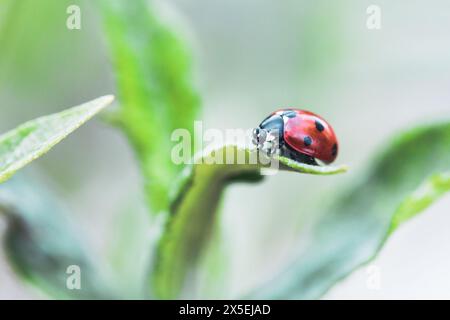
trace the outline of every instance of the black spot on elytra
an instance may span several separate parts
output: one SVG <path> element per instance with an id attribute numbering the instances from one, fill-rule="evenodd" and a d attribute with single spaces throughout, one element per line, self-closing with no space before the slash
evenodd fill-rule
<path id="1" fill-rule="evenodd" d="M 320 132 L 321 132 L 325 129 L 323 125 L 320 121 L 316 120 L 315 119 L 315 123 L 316 129 Z"/>
<path id="2" fill-rule="evenodd" d="M 332 155 L 333 157 L 337 155 L 337 152 L 338 148 L 337 144 L 334 144 L 332 148 Z"/>
<path id="3" fill-rule="evenodd" d="M 307 136 L 305 136 L 303 140 L 305 145 L 306 146 L 310 146 L 312 144 L 312 140 L 311 137 Z"/>

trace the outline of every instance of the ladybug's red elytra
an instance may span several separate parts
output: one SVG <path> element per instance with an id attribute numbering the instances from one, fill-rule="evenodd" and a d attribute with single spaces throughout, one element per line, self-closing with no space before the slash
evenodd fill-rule
<path id="1" fill-rule="evenodd" d="M 338 152 L 338 142 L 333 129 L 330 124 L 321 117 L 311 112 L 303 110 L 289 108 L 275 111 L 265 119 L 261 123 L 253 132 L 253 141 L 259 148 L 264 149 L 270 154 L 278 150 L 281 155 L 297 161 L 313 165 L 318 165 L 317 159 L 327 164 L 331 163 L 336 159 Z"/>

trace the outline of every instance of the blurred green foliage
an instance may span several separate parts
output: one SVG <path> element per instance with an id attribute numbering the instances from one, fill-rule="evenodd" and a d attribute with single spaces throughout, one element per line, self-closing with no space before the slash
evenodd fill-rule
<path id="1" fill-rule="evenodd" d="M 216 149 L 202 156 L 200 160 L 188 168 L 179 179 L 178 191 L 172 201 L 169 220 L 166 226 L 158 249 L 156 263 L 152 279 L 155 293 L 158 297 L 166 299 L 178 297 L 183 286 L 186 276 L 195 266 L 207 242 L 211 240 L 211 234 L 217 221 L 219 203 L 222 198 L 222 194 L 227 186 L 236 182 L 260 182 L 265 175 L 260 171 L 273 165 L 279 165 L 280 170 L 309 174 L 324 175 L 335 174 L 345 172 L 346 167 L 321 167 L 308 165 L 291 160 L 284 157 L 277 157 L 278 164 L 259 158 L 265 156 L 254 151 L 235 146 L 227 146 Z M 246 159 L 245 164 L 226 164 L 230 159 L 234 159 L 234 163 L 238 163 L 237 159 Z M 211 164 L 218 158 L 221 164 Z"/>
<path id="2" fill-rule="evenodd" d="M 445 192 L 450 190 L 448 175 L 450 168 L 450 123 L 443 123 L 416 128 L 394 137 L 388 147 L 381 151 L 374 163 L 360 181 L 355 183 L 324 212 L 316 222 L 310 245 L 303 249 L 296 255 L 292 264 L 264 287 L 257 290 L 248 297 L 255 298 L 280 299 L 310 299 L 319 298 L 335 283 L 363 264 L 372 260 L 381 249 L 387 238 L 397 227 L 419 212 L 423 210 Z"/>
<path id="3" fill-rule="evenodd" d="M 96 3 L 102 16 L 115 72 L 120 106 L 113 118 L 126 135 L 138 158 L 145 184 L 145 192 L 150 210 L 167 219 L 155 256 L 154 267 L 148 276 L 151 286 L 159 298 L 178 298 L 188 275 L 210 238 L 219 217 L 218 210 L 223 193 L 231 182 L 261 181 L 260 166 L 218 165 L 194 165 L 183 170 L 171 162 L 171 132 L 179 127 L 192 131 L 193 122 L 199 111 L 199 98 L 192 81 L 190 53 L 178 35 L 162 22 L 156 9 L 148 1 L 104 0 Z M 356 183 L 352 181 L 344 195 L 325 194 L 322 199 L 331 200 L 333 204 L 323 212 L 318 211 L 310 242 L 291 257 L 294 262 L 263 287 L 246 296 L 250 298 L 318 298 L 338 281 L 359 266 L 371 260 L 379 252 L 389 235 L 400 225 L 428 206 L 450 189 L 449 168 L 450 124 L 443 123 L 419 128 L 397 135 Z M 31 184 L 31 180 L 12 180 L 0 187 L 0 208 L 8 222 L 5 244 L 8 256 L 19 275 L 52 296 L 59 298 L 126 298 L 128 293 L 112 286 L 100 275 L 97 264 L 84 249 L 70 224 L 59 215 L 64 211 L 39 185 Z M 37 8 L 32 0 L 2 0 L 0 14 L 0 65 L 3 83 L 29 91 L 40 91 L 45 75 L 64 74 L 64 58 L 53 62 L 51 53 L 56 50 L 63 56 L 77 47 L 76 34 L 68 37 L 66 28 L 54 28 L 55 24 L 65 25 L 65 7 L 79 2 L 43 0 Z M 0 137 L 0 183 L 25 165 L 39 157 L 109 103 L 110 98 L 103 98 L 76 108 L 29 122 Z M 334 21 L 322 12 L 323 2 L 314 16 L 303 21 L 305 54 L 299 61 L 303 71 L 302 82 L 310 78 L 310 74 L 328 69 L 329 57 L 339 55 L 342 44 L 334 34 Z M 315 174 L 334 174 L 344 170 L 340 167 L 313 167 L 296 163 L 288 159 L 280 159 L 284 170 Z M 83 291 L 69 291 L 65 285 L 67 265 L 80 265 L 83 273 Z M 146 231 L 131 230 L 145 243 Z M 46 88 L 59 86 L 56 80 L 45 83 Z M 40 32 L 29 32 L 38 23 Z M 315 35 L 317 30 L 322 35 L 319 40 Z M 81 53 L 89 56 L 89 49 Z"/>
<path id="4" fill-rule="evenodd" d="M 299 58 L 299 73 L 301 80 L 307 82 L 318 77 L 325 72 L 329 72 L 330 68 L 334 67 L 345 49 L 345 43 L 341 35 L 340 28 L 344 24 L 343 17 L 344 8 L 348 5 L 346 1 L 335 2 L 323 1 L 317 1 L 304 4 L 308 6 L 308 10 L 304 10 L 304 14 L 298 23 L 299 34 L 303 36 L 300 44 L 302 54 Z"/>
<path id="5" fill-rule="evenodd" d="M 112 297 L 100 277 L 95 270 L 94 263 L 88 257 L 81 245 L 81 241 L 68 222 L 64 220 L 64 211 L 42 186 L 35 184 L 29 179 L 16 179 L 0 186 L 0 212 L 6 216 L 8 225 L 5 241 L 5 248 L 10 260 L 18 273 L 25 280 L 50 295 L 60 298 L 101 298 Z M 105 96 L 59 113 L 32 120 L 1 136 L 0 137 L 0 182 L 4 182 L 20 169 L 47 152 L 54 146 L 112 102 L 112 96 Z M 83 269 L 83 290 L 68 290 L 66 283 L 68 276 L 66 270 L 71 265 L 75 265 Z"/>
<path id="6" fill-rule="evenodd" d="M 50 88 L 61 88 L 60 84 L 64 78 L 71 78 L 77 70 L 63 57 L 70 57 L 72 53 L 82 41 L 84 34 L 71 32 L 65 27 L 67 18 L 66 9 L 69 5 L 81 5 L 84 0 L 40 0 L 38 4 L 35 0 L 0 0 L 0 10 L 2 17 L 0 24 L 0 45 L 2 49 L 0 53 L 0 81 L 2 85 L 19 92 L 40 93 L 44 94 Z M 78 56 L 83 57 L 89 56 L 89 51 L 77 51 Z"/>
<path id="7" fill-rule="evenodd" d="M 79 234 L 72 226 L 64 209 L 45 187 L 32 181 L 29 177 L 23 176 L 19 178 L 15 177 L 0 187 L 0 212 L 5 216 L 8 225 L 4 241 L 4 246 L 8 257 L 15 271 L 28 283 L 41 290 L 48 295 L 60 299 L 109 299 L 114 298 L 114 294 L 107 285 L 103 273 L 97 267 L 98 261 L 95 261 L 82 244 Z M 75 266 L 80 268 L 80 282 L 81 290 L 69 289 L 66 282 L 70 279 L 71 272 L 68 266 Z"/>
<path id="8" fill-rule="evenodd" d="M 194 120 L 199 107 L 199 98 L 193 87 L 190 71 L 191 67 L 190 57 L 184 45 L 174 33 L 159 21 L 153 7 L 143 0 L 127 1 L 111 0 L 101 1 L 101 11 L 104 17 L 106 31 L 109 37 L 111 53 L 117 80 L 120 109 L 117 118 L 120 126 L 125 132 L 139 159 L 144 178 L 149 205 L 153 212 L 157 213 L 168 210 L 168 197 L 172 181 L 180 171 L 181 166 L 176 166 L 171 160 L 171 135 L 174 129 L 186 128 L 192 133 Z"/>

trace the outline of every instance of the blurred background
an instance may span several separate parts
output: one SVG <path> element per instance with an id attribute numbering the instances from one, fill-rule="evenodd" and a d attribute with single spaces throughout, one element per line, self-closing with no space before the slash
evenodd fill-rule
<path id="1" fill-rule="evenodd" d="M 318 202 L 327 202 L 327 196 L 358 176 L 378 149 L 396 132 L 414 125 L 450 117 L 450 3 L 446 1 L 377 1 L 227 0 L 167 0 L 157 2 L 162 19 L 181 33 L 193 51 L 196 81 L 203 103 L 202 119 L 206 128 L 252 128 L 276 108 L 287 106 L 309 109 L 321 115 L 333 125 L 340 142 L 340 153 L 337 162 L 350 164 L 351 172 L 345 177 L 301 176 L 281 173 L 258 185 L 234 185 L 226 192 L 221 217 L 221 245 L 231 258 L 222 260 L 220 277 L 214 277 L 208 256 L 203 263 L 202 290 L 225 298 L 246 292 L 284 265 L 299 237 L 313 217 L 308 214 Z M 107 93 L 115 93 L 114 76 L 99 15 L 90 1 L 60 0 L 16 0 L 15 14 L 6 18 L 3 9 L 7 2 L 0 0 L 0 26 L 9 25 L 0 31 L 0 131 L 4 132 L 27 120 L 64 109 Z M 123 271 L 137 260 L 120 261 L 119 247 L 136 247 L 135 259 L 144 260 L 138 248 L 144 240 L 154 237 L 148 216 L 140 203 L 141 183 L 134 156 L 122 134 L 99 121 L 88 124 L 26 170 L 34 174 L 36 170 L 60 196 L 73 213 L 73 218 L 86 235 L 85 240 L 104 264 Z M 356 298 L 450 298 L 450 279 L 447 275 L 450 268 L 450 197 L 446 196 L 395 233 L 372 264 L 380 273 L 380 288 L 370 288 L 367 283 L 371 271 L 364 267 L 349 276 L 326 294 L 325 299 Z M 0 252 L 0 299 L 41 298 L 39 294 L 20 283 Z M 82 30 L 66 29 L 66 8 L 73 3 L 82 9 Z M 376 3 L 381 9 L 381 30 L 371 30 L 366 27 L 367 7 Z M 119 236 L 121 228 L 129 228 L 126 239 Z M 0 235 L 5 227 L 0 219 Z"/>

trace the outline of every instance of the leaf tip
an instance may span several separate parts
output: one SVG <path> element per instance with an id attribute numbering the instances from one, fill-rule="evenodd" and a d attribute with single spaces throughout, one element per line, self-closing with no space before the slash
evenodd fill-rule
<path id="1" fill-rule="evenodd" d="M 98 98 L 98 100 L 102 100 L 101 101 L 105 106 L 110 104 L 114 101 L 115 97 L 114 95 L 110 94 L 108 95 L 106 95 Z"/>

